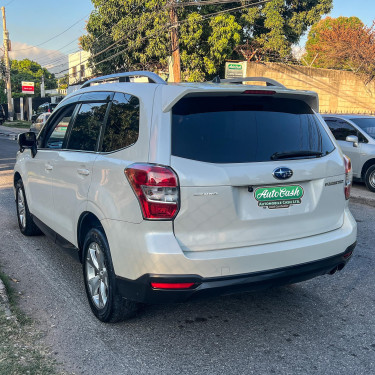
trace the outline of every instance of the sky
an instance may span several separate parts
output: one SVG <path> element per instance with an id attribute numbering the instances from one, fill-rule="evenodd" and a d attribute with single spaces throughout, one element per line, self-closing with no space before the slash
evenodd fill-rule
<path id="1" fill-rule="evenodd" d="M 91 0 L 0 0 L 0 6 L 5 6 L 7 22 L 7 26 L 12 44 L 12 51 L 9 56 L 14 59 L 18 59 L 29 58 L 38 62 L 43 66 L 56 73 L 67 68 L 68 54 L 79 50 L 78 42 L 78 38 L 85 33 L 85 25 L 90 13 L 94 8 Z M 53 70 L 50 66 L 54 66 Z"/>
<path id="2" fill-rule="evenodd" d="M 12 44 L 11 58 L 18 59 L 29 58 L 36 61 L 56 73 L 67 68 L 67 55 L 78 50 L 78 38 L 85 33 L 85 23 L 88 19 L 90 13 L 94 8 L 91 0 L 0 0 L 0 6 L 5 6 L 7 21 L 7 26 Z M 357 16 L 369 27 L 375 18 L 375 0 L 334 0 L 334 6 L 330 17 L 349 16 Z M 303 47 L 306 41 L 306 36 L 301 39 L 300 46 Z"/>

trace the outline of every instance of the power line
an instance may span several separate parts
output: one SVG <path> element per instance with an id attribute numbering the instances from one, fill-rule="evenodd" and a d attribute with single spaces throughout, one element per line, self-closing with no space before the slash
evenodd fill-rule
<path id="1" fill-rule="evenodd" d="M 126 35 L 125 37 L 121 38 L 105 48 L 105 49 L 98 52 L 98 53 L 91 56 L 89 57 L 95 57 L 111 49 L 126 38 L 128 36 Z M 134 13 L 142 4 L 141 3 L 131 10 L 130 14 Z M 104 32 L 100 34 L 97 38 L 97 40 L 100 40 L 103 36 L 107 34 L 108 33 L 104 31 Z M 67 58 L 65 56 L 61 56 L 61 57 L 57 59 L 57 61 L 61 61 L 65 58 Z M 58 51 L 64 48 L 68 45 L 73 43 L 76 39 L 75 40 L 62 47 L 61 49 L 57 50 Z M 88 61 L 88 59 L 86 59 L 86 60 L 75 66 L 73 67 L 77 67 L 83 63 Z M 49 65 L 51 62 L 47 60 L 42 64 L 44 64 Z M 121 21 L 121 19 L 113 26 L 113 27 L 117 26 Z M 54 54 L 56 52 L 52 52 L 50 55 Z M 59 72 L 55 74 L 59 74 L 63 72 Z M 78 50 L 74 52 L 78 52 L 81 50 Z M 65 64 L 61 64 L 57 66 L 60 66 Z M 64 71 L 68 70 L 70 69 L 64 69 L 66 70 Z M 136 27 L 139 28 L 139 25 Z"/>
<path id="2" fill-rule="evenodd" d="M 216 15 L 234 12 L 244 9 L 268 3 L 268 2 L 272 0 L 264 0 L 262 1 L 254 2 L 237 7 L 232 8 L 212 13 L 203 16 L 198 20 L 193 21 L 195 22 L 201 22 Z M 109 50 L 124 39 L 127 37 L 123 37 L 109 46 L 86 59 L 79 64 L 68 68 L 56 73 L 57 74 L 61 74 L 73 68 L 75 68 L 86 62 L 91 58 L 96 57 L 105 52 Z M 138 41 L 143 41 L 150 38 L 162 35 L 164 32 L 172 27 L 177 26 L 168 24 L 158 32 L 142 38 Z M 111 60 L 127 51 L 130 47 L 124 49 L 94 64 L 97 65 Z M 190 20 L 186 19 L 178 23 L 181 24 L 191 22 Z M 135 31 L 140 28 L 140 24 L 132 31 Z M 225 0 L 215 0 L 218 1 L 227 1 Z M 75 73 L 72 73 L 67 76 L 73 75 Z M 213 0 L 205 0 L 208 1 L 215 1 Z"/>
<path id="3" fill-rule="evenodd" d="M 200 22 L 204 20 L 215 16 L 219 14 L 225 13 L 229 13 L 235 11 L 245 8 L 263 4 L 268 2 L 272 0 L 265 0 L 255 3 L 253 3 L 238 7 L 212 13 L 204 16 L 199 20 L 195 20 L 194 22 Z M 123 53 L 130 48 L 128 46 L 127 48 L 121 51 L 120 51 L 113 55 L 96 63 L 96 65 L 98 65 L 102 63 L 110 60 L 116 57 L 122 53 Z M 163 31 L 171 27 L 173 27 L 176 25 L 167 25 L 166 27 L 162 29 L 158 35 L 161 35 Z M 191 21 L 186 19 L 186 20 L 180 22 L 180 24 L 185 23 Z M 149 37 L 144 37 L 139 41 L 143 41 Z"/>
<path id="4" fill-rule="evenodd" d="M 197 6 L 198 7 L 209 5 L 218 4 L 241 3 L 245 1 L 243 0 L 198 0 L 196 1 L 180 2 L 175 4 L 176 7 Z"/>
<path id="5" fill-rule="evenodd" d="M 71 29 L 72 28 L 87 17 L 88 16 L 90 15 L 90 13 L 80 19 L 68 28 L 62 32 L 43 42 L 39 44 L 22 49 L 14 50 L 12 51 L 15 52 L 19 51 L 28 50 L 37 47 L 38 47 L 45 44 L 54 39 L 60 36 Z"/>

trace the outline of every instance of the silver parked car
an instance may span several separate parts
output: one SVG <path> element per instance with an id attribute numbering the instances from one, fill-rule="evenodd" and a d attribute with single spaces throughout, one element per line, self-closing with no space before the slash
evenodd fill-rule
<path id="1" fill-rule="evenodd" d="M 375 192 L 375 116 L 359 115 L 322 115 L 339 144 L 342 150 L 352 161 L 353 173 L 354 178 L 364 181 L 367 187 L 370 191 Z"/>

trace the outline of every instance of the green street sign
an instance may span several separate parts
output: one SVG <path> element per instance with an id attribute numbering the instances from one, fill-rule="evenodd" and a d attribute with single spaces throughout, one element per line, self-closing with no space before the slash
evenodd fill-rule
<path id="1" fill-rule="evenodd" d="M 298 185 L 292 185 L 290 186 L 284 186 L 262 187 L 256 189 L 254 193 L 254 197 L 258 202 L 258 207 L 273 208 L 287 208 L 291 205 L 300 204 L 302 198 L 304 194 L 304 191 L 302 187 Z"/>

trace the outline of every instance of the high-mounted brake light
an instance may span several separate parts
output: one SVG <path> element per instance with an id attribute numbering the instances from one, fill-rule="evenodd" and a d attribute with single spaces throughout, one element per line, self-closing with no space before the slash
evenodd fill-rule
<path id="1" fill-rule="evenodd" d="M 159 219 L 170 220 L 177 215 L 179 207 L 179 187 L 178 178 L 174 171 L 167 167 L 150 164 L 135 163 L 125 169 L 125 174 L 129 181 L 139 201 L 142 211 L 144 219 L 161 220 Z"/>
<path id="2" fill-rule="evenodd" d="M 345 181 L 344 186 L 345 198 L 347 201 L 350 197 L 352 182 L 352 167 L 350 158 L 344 155 L 345 171 Z"/>
<path id="3" fill-rule="evenodd" d="M 151 287 L 155 289 L 188 289 L 195 285 L 196 284 L 191 282 L 189 283 L 163 283 L 151 282 Z"/>
<path id="4" fill-rule="evenodd" d="M 262 95 L 272 95 L 276 94 L 276 91 L 266 90 L 246 90 L 241 94 L 245 94 Z"/>

